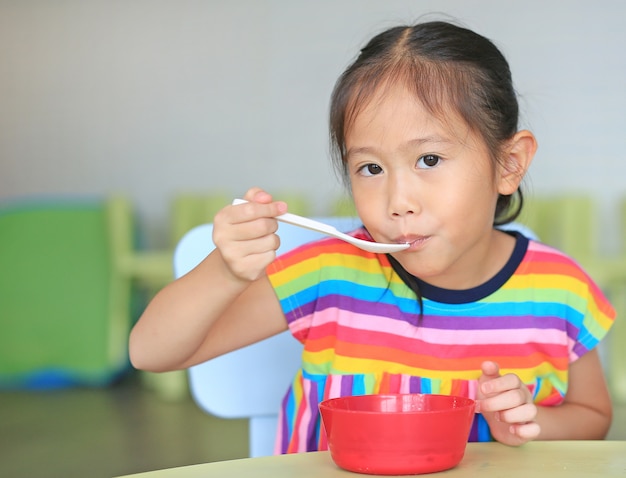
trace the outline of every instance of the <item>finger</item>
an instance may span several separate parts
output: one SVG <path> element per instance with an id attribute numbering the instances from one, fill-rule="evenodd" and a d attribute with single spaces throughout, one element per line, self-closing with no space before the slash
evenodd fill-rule
<path id="1" fill-rule="evenodd" d="M 529 441 L 538 438 L 541 432 L 541 428 L 539 424 L 535 422 L 531 422 L 527 423 L 520 423 L 511 425 L 510 432 L 515 435 L 524 440 Z"/>
<path id="2" fill-rule="evenodd" d="M 249 241 L 275 235 L 278 229 L 278 223 L 275 219 L 268 217 L 259 218 L 241 222 L 237 224 L 237 229 L 238 237 L 234 238 L 237 241 Z M 257 247 L 264 248 L 264 245 L 259 244 Z"/>
<path id="3" fill-rule="evenodd" d="M 272 232 L 272 220 L 267 220 L 269 225 L 267 229 L 258 225 L 263 221 L 256 221 L 243 226 L 247 230 L 248 237 L 233 241 L 231 248 L 238 256 L 242 257 L 260 254 L 270 251 L 276 251 L 280 246 L 280 237 L 275 232 L 275 227 Z"/>
<path id="4" fill-rule="evenodd" d="M 252 187 L 245 193 L 244 198 L 248 201 L 262 203 L 268 203 L 272 202 L 272 196 L 268 193 L 262 189 L 258 187 Z"/>
<path id="5" fill-rule="evenodd" d="M 214 227 L 212 233 L 213 242 L 217 248 L 223 250 L 229 259 L 248 254 L 273 249 L 273 244 L 280 244 L 276 234 L 278 227 L 278 221 L 271 216 L 276 212 L 276 203 L 268 204 L 247 203 L 242 205 L 228 206 L 217 213 L 214 220 Z M 264 238 L 268 236 L 269 243 L 262 241 L 255 244 L 255 240 Z M 251 249 L 245 250 L 246 246 Z"/>
<path id="6" fill-rule="evenodd" d="M 485 361 L 481 364 L 481 368 L 483 376 L 488 379 L 497 377 L 500 375 L 499 366 L 496 362 L 490 361 Z"/>
<path id="7" fill-rule="evenodd" d="M 480 412 L 496 412 L 509 411 L 515 408 L 529 403 L 528 397 L 526 395 L 523 390 L 518 388 L 497 394 L 490 397 L 480 400 Z"/>
<path id="8" fill-rule="evenodd" d="M 248 190 L 244 196 L 245 199 L 250 202 L 265 204 L 269 204 L 273 202 L 273 199 L 271 195 L 262 189 L 257 187 L 253 187 Z M 274 201 L 275 207 L 272 217 L 282 214 L 287 212 L 287 204 L 282 201 Z"/>
<path id="9" fill-rule="evenodd" d="M 248 222 L 263 218 L 273 218 L 286 212 L 287 210 L 287 204 L 281 201 L 274 202 L 264 203 L 249 202 L 233 206 L 229 206 L 233 209 L 232 218 L 233 223 L 239 223 Z"/>
<path id="10" fill-rule="evenodd" d="M 537 414 L 537 407 L 532 403 L 527 403 L 516 407 L 498 412 L 498 418 L 501 422 L 513 424 L 520 424 L 534 421 Z"/>
<path id="11" fill-rule="evenodd" d="M 508 374 L 484 381 L 481 385 L 481 391 L 486 395 L 496 394 L 515 389 L 524 389 L 525 385 L 521 381 L 517 375 L 513 374 Z"/>

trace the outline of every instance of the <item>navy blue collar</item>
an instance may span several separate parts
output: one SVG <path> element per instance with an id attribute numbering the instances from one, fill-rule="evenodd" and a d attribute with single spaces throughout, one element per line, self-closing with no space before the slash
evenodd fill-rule
<path id="1" fill-rule="evenodd" d="M 522 234 L 516 231 L 507 231 L 505 232 L 515 237 L 516 241 L 513 251 L 508 261 L 498 273 L 486 282 L 480 285 L 469 289 L 461 290 L 454 290 L 441 288 L 430 284 L 408 273 L 396 260 L 389 256 L 390 261 L 394 269 L 408 286 L 415 291 L 418 296 L 441 303 L 456 304 L 472 303 L 480 300 L 490 295 L 501 288 L 513 275 L 521 263 L 528 249 L 529 239 Z"/>

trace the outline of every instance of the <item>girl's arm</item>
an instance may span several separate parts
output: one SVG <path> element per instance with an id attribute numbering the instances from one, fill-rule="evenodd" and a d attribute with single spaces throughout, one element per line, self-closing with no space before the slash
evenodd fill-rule
<path id="1" fill-rule="evenodd" d="M 569 385 L 564 401 L 560 406 L 552 407 L 539 407 L 537 421 L 541 426 L 541 433 L 539 439 L 549 440 L 578 439 L 604 439 L 610 427 L 612 419 L 612 403 L 597 350 L 593 349 L 571 364 L 569 370 Z"/>
<path id="2" fill-rule="evenodd" d="M 550 440 L 593 439 L 604 439 L 610 426 L 612 417 L 612 404 L 597 351 L 595 349 L 588 352 L 570 365 L 568 390 L 562 404 L 557 406 L 537 406 L 533 403 L 529 390 L 515 374 L 500 376 L 497 365 L 491 361 L 483 363 L 483 374 L 479 380 L 478 406 L 489 424 L 491 432 L 495 439 L 508 445 L 519 445 L 533 439 Z"/>
<path id="3" fill-rule="evenodd" d="M 217 248 L 192 271 L 163 288 L 151 301 L 131 332 L 129 346 L 131 361 L 136 368 L 154 371 L 165 371 L 185 368 L 278 333 L 287 327 L 280 305 L 265 273 L 265 269 L 275 257 L 280 242 L 275 233 L 278 226 L 274 217 L 287 211 L 285 203 L 273 202 L 271 196 L 258 189 L 251 189 L 245 196 L 250 203 L 237 206 L 227 206 L 215 216 L 213 239 Z"/>

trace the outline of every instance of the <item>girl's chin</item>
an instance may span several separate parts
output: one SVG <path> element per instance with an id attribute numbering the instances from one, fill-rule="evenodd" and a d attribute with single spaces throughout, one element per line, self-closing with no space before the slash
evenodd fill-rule
<path id="1" fill-rule="evenodd" d="M 430 264 L 416 256 L 411 256 L 408 249 L 399 253 L 392 254 L 395 259 L 401 264 L 404 269 L 412 275 L 430 283 L 429 278 L 436 279 L 441 273 L 441 268 L 434 264 Z"/>

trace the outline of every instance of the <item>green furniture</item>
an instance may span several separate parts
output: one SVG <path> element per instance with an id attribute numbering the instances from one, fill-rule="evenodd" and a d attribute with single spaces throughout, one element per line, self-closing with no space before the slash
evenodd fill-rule
<path id="1" fill-rule="evenodd" d="M 87 199 L 16 200 L 0 207 L 0 388 L 51 388 L 76 385 L 100 386 L 109 384 L 128 369 L 127 342 L 131 319 L 130 304 L 130 282 L 121 280 L 113 269 L 111 242 L 114 227 L 110 222 L 107 200 Z"/>
<path id="2" fill-rule="evenodd" d="M 593 198 L 586 194 L 569 193 L 550 196 L 528 196 L 520 221 L 532 229 L 544 243 L 558 248 L 577 260 L 605 293 L 616 309 L 617 317 L 606 341 L 602 346 L 606 347 L 605 362 L 607 377 L 614 401 L 618 403 L 626 403 L 626 325 L 624 321 L 626 317 L 626 198 L 621 203 L 618 232 L 623 248 L 615 254 L 606 254 L 601 251 L 598 242 L 600 227 L 597 218 L 597 206 Z"/>

